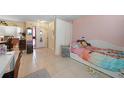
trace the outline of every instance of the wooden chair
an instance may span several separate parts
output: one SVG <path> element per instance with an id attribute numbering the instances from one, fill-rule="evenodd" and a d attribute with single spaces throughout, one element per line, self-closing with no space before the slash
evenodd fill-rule
<path id="1" fill-rule="evenodd" d="M 12 51 L 13 47 L 12 38 L 9 38 L 6 43 L 8 51 Z"/>
<path id="2" fill-rule="evenodd" d="M 19 69 L 20 65 L 20 60 L 22 56 L 22 52 L 23 53 L 21 50 L 16 61 L 15 67 L 13 71 L 9 72 L 4 74 L 2 78 L 17 78 L 18 76 Z"/>

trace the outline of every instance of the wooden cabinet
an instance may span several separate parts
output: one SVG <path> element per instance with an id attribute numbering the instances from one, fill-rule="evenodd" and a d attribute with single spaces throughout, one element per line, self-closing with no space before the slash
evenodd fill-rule
<path id="1" fill-rule="evenodd" d="M 19 43 L 19 50 L 26 50 L 26 40 L 20 40 Z"/>

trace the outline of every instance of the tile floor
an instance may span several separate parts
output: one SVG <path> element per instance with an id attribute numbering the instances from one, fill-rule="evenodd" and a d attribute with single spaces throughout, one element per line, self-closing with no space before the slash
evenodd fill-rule
<path id="1" fill-rule="evenodd" d="M 93 77 L 107 78 L 108 76 L 99 72 L 99 75 L 97 72 L 97 75 L 89 72 L 88 69 L 88 67 L 70 58 L 64 58 L 60 56 L 55 56 L 53 52 L 50 49 L 44 48 L 40 49 L 34 49 L 34 50 L 33 54 L 28 54 L 24 53 L 22 58 L 21 60 L 21 64 L 19 72 L 19 77 L 25 77 L 25 76 L 41 69 L 46 69 L 49 73 L 51 77 L 56 78 L 95 78 Z"/>

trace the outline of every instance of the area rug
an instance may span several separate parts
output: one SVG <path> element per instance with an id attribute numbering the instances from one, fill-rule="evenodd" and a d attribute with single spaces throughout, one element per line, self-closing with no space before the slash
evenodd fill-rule
<path id="1" fill-rule="evenodd" d="M 49 73 L 46 69 L 42 69 L 40 70 L 39 70 L 28 75 L 23 78 L 51 78 L 50 74 Z"/>

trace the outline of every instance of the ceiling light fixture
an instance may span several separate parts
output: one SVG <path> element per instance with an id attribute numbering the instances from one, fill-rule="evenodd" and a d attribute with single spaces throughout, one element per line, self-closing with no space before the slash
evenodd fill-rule
<path id="1" fill-rule="evenodd" d="M 42 23 L 47 23 L 49 21 L 41 20 L 43 21 L 39 21 Z"/>

